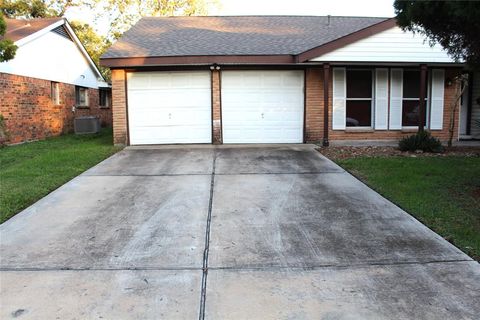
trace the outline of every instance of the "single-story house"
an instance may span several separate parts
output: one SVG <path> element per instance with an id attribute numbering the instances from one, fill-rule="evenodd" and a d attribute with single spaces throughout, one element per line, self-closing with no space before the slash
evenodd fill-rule
<path id="1" fill-rule="evenodd" d="M 440 140 L 447 140 L 449 124 L 453 116 L 456 140 L 459 136 L 459 109 L 451 113 L 459 84 L 454 80 L 464 70 L 464 64 L 454 62 L 439 45 L 432 46 L 420 35 L 402 31 L 393 18 L 314 16 L 231 16 L 226 17 L 150 17 L 142 19 L 128 31 L 101 57 L 101 63 L 112 69 L 114 143 L 128 145 L 194 143 L 274 143 L 331 142 L 343 140 L 396 140 L 417 130 L 420 122 Z M 470 107 L 470 121 L 475 113 L 478 118 L 478 85 Z M 422 100 L 425 107 L 419 108 Z"/>
<path id="2" fill-rule="evenodd" d="M 111 89 L 77 37 L 66 19 L 62 18 L 46 18 L 29 20 L 11 19 L 6 19 L 7 29 L 4 38 L 12 40 L 18 47 L 15 57 L 11 60 L 0 63 L 0 113 L 4 119 L 6 130 L 7 143 L 11 144 L 40 139 L 72 131 L 75 116 L 94 115 L 100 117 L 103 125 L 111 125 L 112 115 L 110 104 Z"/>

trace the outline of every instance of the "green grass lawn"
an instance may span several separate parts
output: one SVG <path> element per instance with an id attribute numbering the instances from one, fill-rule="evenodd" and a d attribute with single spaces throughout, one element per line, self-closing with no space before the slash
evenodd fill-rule
<path id="1" fill-rule="evenodd" d="M 475 259 L 480 261 L 480 157 L 455 157 L 420 157 L 416 158 L 404 157 L 353 158 L 336 161 L 343 167 L 358 177 L 378 192 L 407 211 L 419 220 Z"/>
<path id="2" fill-rule="evenodd" d="M 119 150 L 119 148 L 112 146 L 112 129 L 104 129 L 100 134 L 78 135 L 70 134 L 41 141 L 0 148 L 0 223 L 5 221 L 20 211 L 49 193 L 71 179 Z"/>

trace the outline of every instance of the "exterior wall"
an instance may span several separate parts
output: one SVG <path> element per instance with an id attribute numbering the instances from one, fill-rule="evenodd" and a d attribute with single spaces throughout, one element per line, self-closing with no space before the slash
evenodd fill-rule
<path id="1" fill-rule="evenodd" d="M 9 61 L 0 63 L 0 72 L 53 81 L 65 83 L 92 88 L 98 88 L 98 76 L 92 68 L 90 64 L 74 42 L 54 32 L 48 32 L 28 42 L 19 44 L 15 58 Z"/>
<path id="2" fill-rule="evenodd" d="M 422 35 L 411 32 L 404 32 L 398 26 L 394 28 L 384 31 L 340 48 L 316 58 L 311 59 L 310 61 L 317 61 L 334 62 L 338 61 L 351 62 L 408 62 L 449 63 L 454 62 L 448 55 L 444 49 L 438 44 L 431 47 Z"/>
<path id="3" fill-rule="evenodd" d="M 311 68 L 306 70 L 305 85 L 305 138 L 305 142 L 317 142 L 323 140 L 324 116 L 323 84 L 323 68 Z"/>
<path id="4" fill-rule="evenodd" d="M 212 118 L 213 140 L 213 144 L 222 144 L 222 132 L 221 109 L 221 71 L 217 70 L 213 70 L 212 73 Z"/>
<path id="5" fill-rule="evenodd" d="M 306 68 L 305 79 L 305 142 L 318 142 L 323 139 L 324 121 L 323 68 L 319 67 Z M 127 137 L 127 99 L 125 89 L 125 70 L 116 69 L 112 71 L 112 80 L 114 144 L 128 144 Z M 397 140 L 416 131 L 415 129 L 407 130 L 374 130 L 354 131 L 350 129 L 342 130 L 332 130 L 332 98 L 333 94 L 332 69 L 330 69 L 329 96 L 329 140 Z M 213 143 L 222 143 L 221 102 L 221 94 L 220 71 L 214 70 L 212 74 L 212 97 Z M 457 85 L 445 86 L 444 101 L 444 117 L 442 130 L 433 130 L 431 134 L 444 141 L 448 140 L 452 106 L 457 90 Z M 454 116 L 454 139 L 458 139 L 459 109 L 458 106 Z M 460 69 L 446 69 L 445 78 L 452 78 L 458 73 Z"/>
<path id="6" fill-rule="evenodd" d="M 60 105 L 55 105 L 51 100 L 51 82 L 46 80 L 0 73 L 0 113 L 4 118 L 8 135 L 6 143 L 11 144 L 41 139 L 73 131 L 74 118 L 78 116 L 95 115 L 100 117 L 103 126 L 110 126 L 112 122 L 112 115 L 111 108 L 102 108 L 98 107 L 99 98 L 97 89 L 88 89 L 89 103 L 89 108 L 78 108 L 73 113 L 72 108 L 75 104 L 75 85 L 59 83 L 60 95 Z"/>
<path id="7" fill-rule="evenodd" d="M 330 116 L 329 123 L 329 141 L 340 140 L 398 140 L 405 136 L 411 135 L 417 131 L 416 129 L 398 130 L 368 130 L 360 131 L 352 129 L 340 130 L 333 130 L 331 117 L 332 111 L 332 92 L 333 88 L 332 79 L 331 77 L 329 87 L 330 87 L 329 112 Z M 444 98 L 444 105 L 443 126 L 442 130 L 431 130 L 431 134 L 443 141 L 447 141 L 449 136 L 449 129 L 451 118 L 451 112 L 458 88 L 456 84 L 449 86 L 445 85 Z M 454 140 L 458 139 L 459 109 L 458 105 L 454 115 Z M 459 72 L 459 69 L 446 69 L 445 75 L 445 79 L 452 78 Z"/>
<path id="8" fill-rule="evenodd" d="M 128 145 L 127 124 L 127 108 L 126 85 L 126 74 L 124 70 L 118 69 L 114 69 L 111 74 L 112 84 L 112 101 L 113 123 L 113 139 L 115 145 Z"/>

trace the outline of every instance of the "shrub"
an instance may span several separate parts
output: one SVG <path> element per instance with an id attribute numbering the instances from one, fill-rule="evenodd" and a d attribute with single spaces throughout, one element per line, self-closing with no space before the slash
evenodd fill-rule
<path id="1" fill-rule="evenodd" d="M 430 132 L 426 131 L 422 131 L 407 137 L 402 138 L 399 142 L 399 149 L 402 151 L 412 151 L 421 150 L 425 152 L 433 152 L 437 153 L 445 151 L 441 143 L 439 139 L 431 136 Z"/>

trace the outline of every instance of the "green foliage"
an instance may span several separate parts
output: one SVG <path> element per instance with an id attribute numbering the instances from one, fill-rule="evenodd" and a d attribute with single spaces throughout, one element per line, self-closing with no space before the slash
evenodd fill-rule
<path id="1" fill-rule="evenodd" d="M 57 188 L 71 179 L 119 150 L 119 148 L 112 145 L 112 129 L 104 129 L 98 134 L 78 135 L 70 134 L 41 141 L 0 148 L 0 224 L 4 221 Z"/>
<path id="2" fill-rule="evenodd" d="M 480 157 L 463 157 L 443 156 L 441 157 L 394 157 L 360 158 L 339 160 L 339 164 L 351 172 L 360 177 L 371 187 L 384 196 L 404 209 L 445 238 L 452 242 L 462 250 L 480 262 L 480 199 L 478 195 L 480 191 Z"/>
<path id="3" fill-rule="evenodd" d="M 92 7 L 95 0 L 4 0 L 0 7 L 2 12 L 8 17 L 13 18 L 26 18 L 24 19 L 39 18 L 56 17 L 63 16 L 68 9 L 72 7 L 76 7 L 85 6 Z"/>
<path id="4" fill-rule="evenodd" d="M 426 131 L 420 131 L 415 134 L 407 137 L 402 138 L 399 142 L 399 149 L 402 151 L 412 151 L 421 150 L 425 152 L 434 152 L 436 153 L 445 151 L 439 139 L 431 136 L 430 132 Z"/>
<path id="5" fill-rule="evenodd" d="M 394 5 L 397 21 L 402 29 L 418 32 L 424 35 L 433 43 L 438 43 L 443 46 L 446 50 L 454 59 L 458 61 L 462 59 L 466 61 L 474 68 L 480 68 L 480 27 L 479 19 L 480 15 L 480 4 L 476 1 L 415 1 L 395 0 Z"/>
<path id="6" fill-rule="evenodd" d="M 206 15 L 208 6 L 206 0 L 109 0 L 101 1 L 97 0 L 102 9 L 99 12 L 99 17 L 105 17 L 105 12 L 108 12 L 110 29 L 107 37 L 112 42 L 117 39 L 143 16 L 183 16 Z M 217 1 L 209 1 L 209 4 L 215 5 Z"/>
<path id="7" fill-rule="evenodd" d="M 0 40 L 0 62 L 2 62 L 10 60 L 14 58 L 17 48 L 17 46 L 11 40 L 7 39 L 2 39 L 4 40 Z M 6 23 L 4 19 L 3 15 L 0 11 L 0 39 L 6 32 Z"/>

